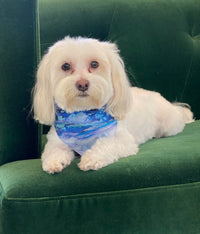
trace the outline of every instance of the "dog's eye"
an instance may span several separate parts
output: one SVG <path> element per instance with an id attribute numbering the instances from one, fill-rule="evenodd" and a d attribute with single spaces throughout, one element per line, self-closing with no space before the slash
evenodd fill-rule
<path id="1" fill-rule="evenodd" d="M 93 68 L 98 68 L 99 64 L 97 61 L 93 61 L 90 63 L 90 67 Z"/>
<path id="2" fill-rule="evenodd" d="M 61 67 L 63 71 L 67 71 L 71 69 L 71 65 L 68 63 L 64 63 Z"/>

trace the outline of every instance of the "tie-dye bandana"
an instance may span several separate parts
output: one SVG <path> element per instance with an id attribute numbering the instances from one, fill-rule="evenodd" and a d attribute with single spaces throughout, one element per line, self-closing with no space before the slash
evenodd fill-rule
<path id="1" fill-rule="evenodd" d="M 59 107 L 55 103 L 56 115 L 55 123 L 54 125 L 59 138 L 73 150 L 81 155 L 86 151 L 91 148 L 94 143 L 100 138 L 105 137 L 110 137 L 115 135 L 117 127 L 117 122 L 112 116 L 105 112 L 105 106 L 100 109 L 97 109 L 85 111 L 79 111 L 71 113 L 68 113 L 64 110 Z"/>

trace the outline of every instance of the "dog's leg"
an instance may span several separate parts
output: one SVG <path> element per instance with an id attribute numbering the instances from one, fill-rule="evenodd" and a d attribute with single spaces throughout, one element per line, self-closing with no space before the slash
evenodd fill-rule
<path id="1" fill-rule="evenodd" d="M 72 150 L 59 139 L 55 131 L 55 129 L 51 129 L 47 136 L 48 140 L 47 144 L 46 145 L 44 151 L 42 155 L 42 166 L 43 170 L 50 174 L 52 174 L 60 172 L 71 163 L 74 158 L 75 158 L 74 153 Z"/>
<path id="2" fill-rule="evenodd" d="M 135 143 L 133 136 L 129 133 L 127 131 L 123 130 L 124 131 L 118 131 L 114 137 L 106 138 L 102 138 L 98 139 L 91 149 L 86 151 L 84 155 L 81 157 L 81 161 L 78 165 L 80 169 L 84 171 L 91 170 L 97 170 L 110 164 L 116 161 L 120 158 L 129 156 L 130 155 L 135 155 L 138 151 L 138 147 Z"/>

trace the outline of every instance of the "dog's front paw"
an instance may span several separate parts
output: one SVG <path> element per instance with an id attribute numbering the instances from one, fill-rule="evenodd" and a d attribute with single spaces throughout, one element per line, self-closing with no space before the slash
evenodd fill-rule
<path id="1" fill-rule="evenodd" d="M 42 167 L 44 171 L 50 174 L 52 174 L 60 172 L 66 167 L 70 164 L 73 158 L 73 156 L 66 153 L 66 152 L 59 150 L 54 150 L 54 152 L 49 155 L 44 155 L 48 153 L 43 153 L 42 158 Z"/>
<path id="2" fill-rule="evenodd" d="M 87 153 L 81 157 L 81 160 L 79 164 L 78 165 L 79 168 L 84 171 L 93 170 L 97 170 L 111 163 L 108 162 L 104 160 L 106 159 L 104 158 L 98 157 L 95 155 L 88 153 Z"/>

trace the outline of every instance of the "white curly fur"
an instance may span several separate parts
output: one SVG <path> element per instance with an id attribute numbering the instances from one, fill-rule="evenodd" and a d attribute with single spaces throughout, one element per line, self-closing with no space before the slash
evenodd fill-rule
<path id="1" fill-rule="evenodd" d="M 51 129 L 47 136 L 48 140 L 42 155 L 42 162 L 43 170 L 49 173 L 60 172 L 71 163 L 75 156 L 73 151 L 59 139 L 53 126 L 55 116 L 54 101 L 62 108 L 69 112 L 99 108 L 105 105 L 107 106 L 107 112 L 111 114 L 114 118 L 118 120 L 118 125 L 116 135 L 110 138 L 101 138 L 82 156 L 79 164 L 79 168 L 85 171 L 90 170 L 96 170 L 108 165 L 121 158 L 131 155 L 135 155 L 138 151 L 138 145 L 154 137 L 158 138 L 166 136 L 174 135 L 182 131 L 186 123 L 193 122 L 193 113 L 185 106 L 178 103 L 173 104 L 169 102 L 158 93 L 134 87 L 130 87 L 129 82 L 124 69 L 124 65 L 116 45 L 109 42 L 101 42 L 97 40 L 79 37 L 75 38 L 66 37 L 52 46 L 42 60 L 37 73 L 37 79 L 34 90 L 34 98 L 33 103 L 35 119 L 43 124 L 52 125 Z M 86 92 L 87 95 L 83 96 L 76 86 L 76 82 L 84 79 L 89 82 L 89 88 Z M 62 71 L 61 66 L 66 62 L 71 65 L 70 71 Z M 96 61 L 100 64 L 98 68 L 90 68 L 91 61 Z"/>

